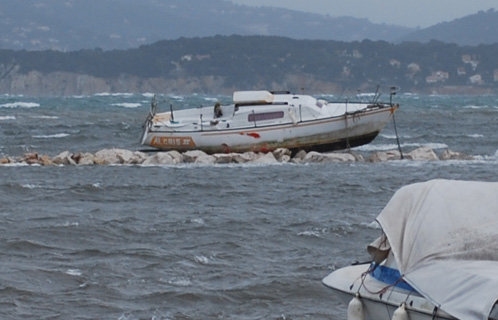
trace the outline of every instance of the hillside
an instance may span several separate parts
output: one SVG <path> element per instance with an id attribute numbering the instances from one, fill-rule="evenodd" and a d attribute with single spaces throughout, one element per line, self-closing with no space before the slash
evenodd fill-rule
<path id="1" fill-rule="evenodd" d="M 317 40 L 298 40 L 280 37 L 248 36 L 217 36 L 201 38 L 185 38 L 161 41 L 135 49 L 106 51 L 100 49 L 75 51 L 66 53 L 55 51 L 24 51 L 0 50 L 0 94 L 50 95 L 78 95 L 105 92 L 208 93 L 229 93 L 233 90 L 254 89 L 289 90 L 295 92 L 335 93 L 365 91 L 373 91 L 377 85 L 385 86 L 397 85 L 410 92 L 498 92 L 498 44 L 475 47 L 461 46 L 433 41 L 427 44 L 405 43 L 394 45 L 384 41 L 345 42 Z"/>
<path id="2" fill-rule="evenodd" d="M 105 50 L 135 48 L 144 44 L 150 44 L 160 40 L 172 40 L 184 37 L 203 37 L 219 35 L 255 35 L 282 36 L 297 39 L 315 39 L 345 41 L 360 41 L 364 39 L 393 41 L 414 30 L 403 27 L 372 23 L 365 19 L 319 15 L 283 9 L 242 6 L 223 0 L 34 0 L 13 1 L 9 0 L 0 0 L 0 48 L 10 49 L 74 51 L 75 50 L 101 48 Z"/>
<path id="3" fill-rule="evenodd" d="M 475 14 L 448 22 L 438 24 L 431 27 L 416 31 L 403 37 L 396 41 L 398 43 L 405 41 L 413 41 L 426 43 L 433 40 L 462 45 L 478 46 L 476 45 L 498 43 L 498 12 L 492 9 L 485 12 L 481 11 Z"/>

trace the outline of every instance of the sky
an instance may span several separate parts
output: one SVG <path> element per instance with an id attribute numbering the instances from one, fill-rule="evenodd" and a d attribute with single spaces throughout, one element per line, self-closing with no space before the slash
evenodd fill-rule
<path id="1" fill-rule="evenodd" d="M 425 28 L 441 22 L 449 21 L 482 11 L 486 11 L 490 9 L 494 9 L 498 10 L 498 0 L 231 0 L 233 3 L 254 6 L 267 6 L 280 7 L 295 10 L 323 14 L 327 14 L 334 17 L 348 16 L 358 18 L 366 18 L 372 22 L 390 24 L 409 27 L 418 27 Z"/>

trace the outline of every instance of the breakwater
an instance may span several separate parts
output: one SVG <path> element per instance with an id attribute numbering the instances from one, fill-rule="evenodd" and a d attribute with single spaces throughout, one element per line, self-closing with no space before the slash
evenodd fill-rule
<path id="1" fill-rule="evenodd" d="M 135 151 L 114 148 L 110 149 L 103 149 L 95 153 L 84 152 L 76 153 L 65 151 L 53 157 L 35 152 L 27 153 L 20 157 L 6 157 L 0 158 L 0 165 L 18 164 L 47 166 L 54 165 L 147 165 L 153 166 L 158 165 L 196 164 L 210 165 L 221 164 L 240 164 L 245 163 L 264 164 L 293 163 L 297 164 L 343 162 L 347 163 L 354 162 L 370 162 L 374 163 L 404 159 L 414 161 L 466 160 L 473 160 L 474 157 L 447 149 L 439 154 L 429 147 L 420 147 L 406 153 L 402 153 L 397 150 L 379 151 L 364 155 L 350 151 L 346 152 L 332 152 L 328 153 L 308 152 L 301 151 L 293 156 L 288 149 L 280 149 L 267 153 L 257 153 L 253 152 L 218 154 L 209 155 L 202 151 L 198 150 L 181 153 L 177 151 L 160 152 L 162 151 L 152 152 Z"/>

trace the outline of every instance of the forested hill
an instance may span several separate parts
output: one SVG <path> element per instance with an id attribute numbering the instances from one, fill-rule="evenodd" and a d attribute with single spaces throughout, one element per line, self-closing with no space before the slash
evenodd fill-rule
<path id="1" fill-rule="evenodd" d="M 181 37 L 202 37 L 220 35 L 252 35 L 283 36 L 298 39 L 314 39 L 351 41 L 367 39 L 393 41 L 416 29 L 384 24 L 376 24 L 364 19 L 314 14 L 279 8 L 236 5 L 230 1 L 221 0 L 38 0 L 0 0 L 0 48 L 11 49 L 72 51 L 82 49 L 101 48 L 105 50 L 116 49 L 128 49 L 162 40 L 177 39 Z"/>
<path id="2" fill-rule="evenodd" d="M 483 11 L 448 22 L 440 23 L 425 29 L 419 30 L 400 38 L 397 42 L 408 41 L 426 42 L 434 40 L 463 45 L 470 45 L 474 46 L 482 44 L 489 44 L 498 43 L 498 11 L 491 9 L 485 12 Z"/>
<path id="3" fill-rule="evenodd" d="M 297 40 L 280 37 L 248 36 L 217 36 L 202 38 L 185 38 L 158 42 L 135 49 L 106 51 L 100 49 L 69 52 L 45 51 L 41 52 L 0 50 L 0 93 L 39 95 L 56 95 L 89 94 L 99 92 L 120 92 L 223 93 L 244 89 L 269 89 L 329 93 L 362 90 L 373 90 L 376 85 L 400 85 L 404 91 L 421 92 L 496 92 L 498 87 L 498 44 L 473 47 L 442 43 L 433 41 L 427 44 L 415 43 L 406 43 L 395 45 L 382 41 L 343 42 L 316 40 Z"/>

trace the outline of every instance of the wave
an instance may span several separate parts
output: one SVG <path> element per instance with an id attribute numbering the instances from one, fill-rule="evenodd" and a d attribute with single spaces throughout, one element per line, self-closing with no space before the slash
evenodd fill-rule
<path id="1" fill-rule="evenodd" d="M 16 117 L 14 116 L 0 116 L 0 121 L 9 120 L 16 120 Z"/>
<path id="2" fill-rule="evenodd" d="M 466 136 L 470 138 L 482 138 L 485 136 L 482 134 L 467 134 Z"/>
<path id="3" fill-rule="evenodd" d="M 115 104 L 111 104 L 111 106 L 115 106 L 127 108 L 137 108 L 142 106 L 141 103 L 113 103 Z"/>
<path id="4" fill-rule="evenodd" d="M 36 119 L 59 119 L 59 117 L 57 116 L 46 116 L 40 115 L 42 116 L 34 116 L 31 118 Z"/>
<path id="5" fill-rule="evenodd" d="M 93 96 L 102 97 L 109 97 L 107 96 L 116 97 L 122 96 L 126 97 L 129 97 L 135 95 L 132 93 L 118 93 L 102 92 L 103 93 L 98 93 Z"/>
<path id="6" fill-rule="evenodd" d="M 33 138 L 40 139 L 45 139 L 60 138 L 64 138 L 70 136 L 69 134 L 65 133 L 58 133 L 60 134 L 44 135 L 39 135 L 33 136 Z"/>
<path id="7" fill-rule="evenodd" d="M 398 145 L 396 144 L 381 144 L 373 145 L 375 144 L 371 144 L 369 145 L 365 145 L 354 148 L 355 150 L 364 151 L 383 151 L 394 150 L 398 149 Z M 444 149 L 448 148 L 448 145 L 443 143 L 402 143 L 404 144 L 400 144 L 401 148 L 408 147 L 428 147 L 432 149 Z"/>
<path id="8" fill-rule="evenodd" d="M 474 110 L 485 109 L 497 108 L 496 107 L 492 107 L 487 105 L 467 105 L 462 107 L 464 109 L 470 109 Z"/>
<path id="9" fill-rule="evenodd" d="M 40 107 L 40 105 L 39 103 L 29 102 L 12 102 L 14 103 L 10 103 L 0 104 L 0 108 L 35 108 Z"/>

